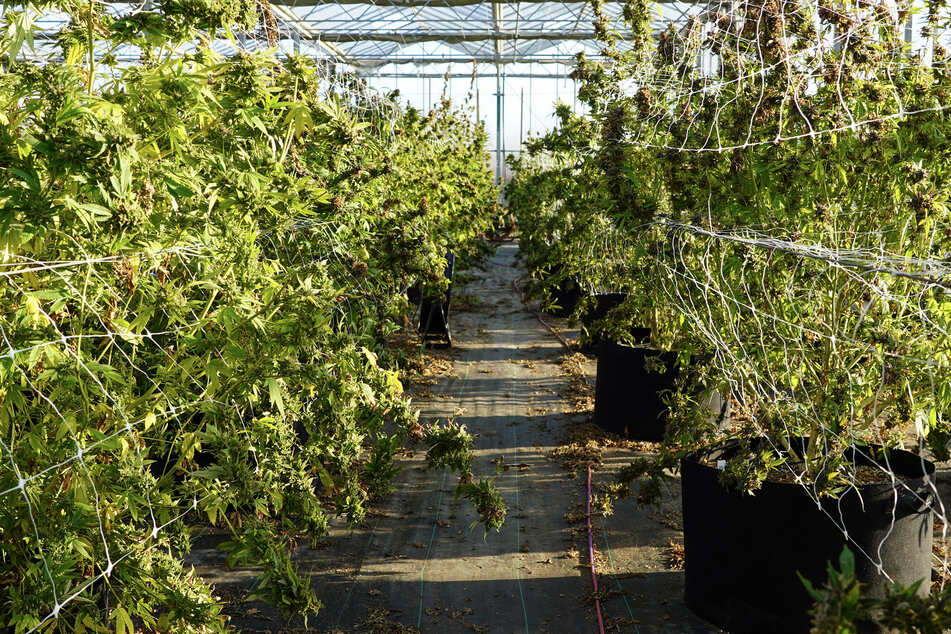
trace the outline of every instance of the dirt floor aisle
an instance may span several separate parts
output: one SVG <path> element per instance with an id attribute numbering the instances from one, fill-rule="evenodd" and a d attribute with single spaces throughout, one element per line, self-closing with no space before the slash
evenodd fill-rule
<path id="1" fill-rule="evenodd" d="M 584 526 L 584 476 L 580 471 L 573 477 L 548 454 L 591 415 L 577 410 L 562 396 L 570 390 L 570 379 L 560 365 L 567 350 L 521 303 L 512 283 L 524 272 L 517 262 L 515 244 L 502 245 L 474 280 L 455 290 L 465 308 L 452 314 L 455 345 L 449 356 L 453 370 L 417 395 L 424 423 L 454 414 L 476 437 L 475 476 L 494 474 L 499 461 L 507 467 L 496 480 L 510 510 L 503 531 L 484 536 L 465 500 L 454 500 L 455 475 L 425 470 L 423 451 L 405 457 L 396 492 L 360 529 L 336 528 L 318 549 L 300 549 L 297 555 L 325 607 L 305 628 L 299 618 L 287 622 L 263 604 L 245 604 L 234 612 L 233 623 L 243 631 L 385 632 L 541 632 L 578 633 L 597 632 Z M 662 509 L 640 510 L 625 501 L 611 517 L 595 520 L 602 602 L 609 631 L 686 633 L 718 631 L 692 616 L 682 604 L 682 571 L 669 569 L 670 543 L 680 540 L 677 497 L 673 492 Z M 223 593 L 243 580 L 239 571 L 222 571 L 213 552 L 199 552 L 200 572 Z M 598 481 L 609 482 L 611 471 L 625 463 L 631 453 L 604 449 Z M 594 363 L 589 359 L 578 363 L 589 382 L 593 380 Z"/>

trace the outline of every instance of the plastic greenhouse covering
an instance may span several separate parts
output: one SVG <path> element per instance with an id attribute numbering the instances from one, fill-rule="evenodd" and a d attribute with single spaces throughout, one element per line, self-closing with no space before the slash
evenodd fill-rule
<path id="1" fill-rule="evenodd" d="M 560 101 L 576 105 L 576 83 L 568 77 L 580 52 L 591 58 L 600 58 L 600 46 L 594 38 L 592 9 L 587 3 L 538 1 L 494 3 L 471 0 L 344 0 L 337 2 L 283 0 L 271 4 L 277 28 L 270 36 L 260 31 L 219 37 L 211 46 L 220 54 L 274 47 L 282 54 L 296 53 L 327 61 L 330 72 L 354 72 L 365 78 L 370 86 L 383 90 L 399 90 L 404 101 L 425 111 L 445 96 L 457 101 L 472 92 L 471 104 L 485 124 L 498 177 L 504 179 L 504 156 L 517 152 L 528 134 L 544 132 L 554 124 L 552 103 Z M 44 14 L 33 16 L 41 32 L 27 56 L 56 60 L 56 34 L 64 25 L 64 15 Z M 656 5 L 655 29 L 684 21 L 705 5 L 675 2 Z M 116 14 L 150 10 L 161 3 L 108 3 L 108 9 Z M 607 2 L 604 9 L 614 20 L 613 26 L 624 36 L 620 2 Z M 113 52 L 118 63 L 137 61 L 139 54 L 132 46 Z"/>

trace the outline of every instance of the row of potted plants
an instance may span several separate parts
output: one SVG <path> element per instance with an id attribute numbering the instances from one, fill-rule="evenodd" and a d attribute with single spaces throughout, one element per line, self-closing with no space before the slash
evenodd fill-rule
<path id="1" fill-rule="evenodd" d="M 277 59 L 269 50 L 222 58 L 206 42 L 238 30 L 253 31 L 260 17 L 254 2 L 175 2 L 118 15 L 101 4 L 54 0 L 6 12 L 0 66 L 0 304 L 0 544 L 0 628 L 15 631 L 221 631 L 228 627 L 210 587 L 182 564 L 196 523 L 229 528 L 228 562 L 261 567 L 252 597 L 267 599 L 289 614 L 314 614 L 321 602 L 293 562 L 291 544 L 321 538 L 333 516 L 359 522 L 371 498 L 388 492 L 401 446 L 416 438 L 433 448 L 432 465 L 456 468 L 488 527 L 499 525 L 502 515 L 489 481 L 474 481 L 468 470 L 472 438 L 456 426 L 423 428 L 397 377 L 398 359 L 385 345 L 407 311 L 406 288 L 418 284 L 427 295 L 445 291 L 446 251 L 470 261 L 479 255 L 478 239 L 498 217 L 482 127 L 448 102 L 428 113 L 421 113 L 300 57 Z M 59 39 L 61 61 L 21 62 L 33 37 L 34 13 L 58 12 L 69 17 Z M 110 52 L 139 50 L 140 62 L 117 64 Z"/>
<path id="2" fill-rule="evenodd" d="M 636 44 L 623 52 L 600 4 L 595 2 L 596 25 L 609 64 L 580 59 L 575 72 L 588 113 L 576 114 L 559 106 L 560 129 L 531 142 L 506 193 L 519 218 L 527 259 L 553 298 L 567 277 L 582 291 L 622 293 L 624 299 L 598 326 L 614 340 L 648 336 L 651 348 L 670 352 L 680 372 L 668 402 L 664 443 L 657 458 L 633 463 L 617 486 L 621 493 L 640 481 L 642 501 L 658 493 L 657 480 L 679 467 L 683 484 L 687 602 L 696 612 L 734 632 L 809 631 L 811 599 L 821 595 L 828 603 L 814 610 L 817 631 L 849 631 L 902 621 L 920 631 L 942 631 L 949 619 L 939 587 L 928 601 L 932 563 L 945 570 L 948 562 L 932 559 L 932 516 L 944 517 L 936 495 L 931 458 L 947 459 L 949 438 L 947 248 L 949 238 L 946 105 L 951 84 L 940 45 L 932 47 L 934 59 L 910 49 L 895 10 L 769 3 L 700 14 L 682 27 L 651 35 L 647 2 L 625 4 L 625 36 Z M 827 566 L 847 545 L 855 555 L 855 587 L 871 600 L 861 614 L 840 609 L 843 593 L 808 591 L 797 571 L 816 589 L 826 581 Z M 704 406 L 713 392 L 729 397 L 729 425 Z M 946 19 L 934 6 L 926 22 L 934 30 Z M 579 301 L 578 314 L 598 297 Z"/>

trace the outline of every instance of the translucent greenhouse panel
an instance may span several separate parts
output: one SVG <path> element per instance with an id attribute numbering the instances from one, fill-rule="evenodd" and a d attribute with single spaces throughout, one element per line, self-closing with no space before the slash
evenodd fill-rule
<path id="1" fill-rule="evenodd" d="M 544 133 L 555 127 L 554 107 L 559 102 L 577 106 L 577 83 L 567 76 L 572 67 L 564 64 L 511 64 L 504 67 L 500 77 L 496 77 L 494 64 L 478 64 L 476 77 L 472 78 L 472 64 L 457 63 L 440 65 L 388 65 L 363 76 L 370 86 L 382 91 L 398 90 L 402 101 L 425 112 L 438 105 L 444 96 L 452 101 L 453 105 L 468 107 L 484 124 L 489 141 L 491 167 L 504 183 L 512 176 L 505 164 L 506 157 L 519 154 L 525 140 Z"/>

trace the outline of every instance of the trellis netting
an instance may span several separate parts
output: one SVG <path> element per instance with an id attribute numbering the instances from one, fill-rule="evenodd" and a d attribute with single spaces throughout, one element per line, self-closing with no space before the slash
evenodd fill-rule
<path id="1" fill-rule="evenodd" d="M 610 63 L 581 60 L 576 73 L 584 100 L 591 105 L 596 133 L 566 117 L 560 137 L 539 141 L 537 163 L 523 162 L 526 174 L 542 174 L 553 164 L 561 185 L 535 208 L 552 229 L 548 241 L 559 246 L 573 240 L 582 257 L 565 256 L 565 264 L 590 293 L 628 291 L 639 316 L 636 326 L 652 325 L 656 341 L 699 353 L 709 379 L 732 398 L 733 431 L 766 437 L 779 455 L 793 456 L 794 438 L 808 438 L 809 453 L 778 466 L 816 501 L 878 478 L 931 507 L 939 520 L 934 560 L 942 589 L 948 578 L 947 513 L 933 477 L 925 475 L 928 493 L 911 490 L 886 459 L 865 448 L 869 444 L 903 445 L 925 455 L 947 460 L 951 409 L 951 234 L 947 108 L 951 105 L 951 74 L 948 67 L 948 9 L 943 2 L 824 2 L 769 0 L 698 3 L 684 22 L 653 32 L 647 26 L 654 9 L 648 2 L 625 3 L 626 26 L 617 27 L 601 11 L 595 25 Z M 674 431 L 675 442 L 699 438 L 705 414 L 696 406 L 675 409 L 693 425 Z M 844 448 L 857 444 L 879 475 L 864 474 L 858 461 L 842 460 Z M 766 470 L 730 474 L 755 490 Z M 590 182 L 609 174 L 600 193 L 590 194 Z M 880 552 L 859 552 L 881 568 Z M 622 38 L 636 42 L 630 51 L 614 46 Z M 845 530 L 834 511 L 827 518 Z"/>
<path id="2" fill-rule="evenodd" d="M 705 170 L 705 158 L 688 159 L 705 176 L 742 189 L 698 186 L 692 216 L 656 219 L 655 230 L 664 236 L 658 258 L 663 294 L 712 348 L 716 367 L 741 417 L 745 415 L 783 450 L 792 437 L 805 436 L 821 446 L 819 464 L 785 466 L 818 503 L 824 491 L 815 474 L 830 474 L 837 486 L 858 487 L 865 481 L 857 464 L 831 464 L 838 448 L 856 442 L 913 442 L 923 455 L 926 442 L 939 458 L 947 458 L 949 402 L 949 226 L 944 168 L 948 149 L 940 131 L 947 128 L 944 112 L 951 102 L 944 31 L 948 13 L 941 3 L 820 3 L 766 2 L 709 5 L 682 29 L 662 32 L 654 53 L 658 63 L 630 88 L 640 118 L 624 142 L 678 153 L 713 154 L 718 167 Z M 885 458 L 872 461 L 892 484 L 931 505 L 940 520 L 941 538 L 935 556 L 942 589 L 948 577 L 947 514 L 934 482 L 924 469 L 933 497 L 910 489 Z M 877 564 L 882 574 L 880 550 L 859 553 Z M 845 531 L 841 515 L 828 517 Z M 858 452 L 872 460 L 871 449 Z"/>
<path id="3" fill-rule="evenodd" d="M 283 36 L 263 4 L 235 2 L 212 8 L 199 4 L 135 5 L 48 3 L 5 6 L 0 73 L 0 298 L 0 625 L 17 631 L 100 631 L 105 621 L 129 633 L 138 627 L 205 631 L 225 629 L 221 607 L 205 583 L 183 565 L 195 524 L 205 522 L 229 530 L 228 563 L 260 566 L 253 596 L 270 600 L 286 614 L 311 615 L 321 606 L 307 579 L 297 573 L 288 544 L 323 536 L 332 516 L 359 521 L 370 497 L 387 492 L 400 446 L 423 431 L 380 342 L 397 329 L 409 284 L 440 284 L 448 244 L 462 254 L 493 222 L 495 192 L 486 163 L 484 132 L 460 109 L 444 104 L 425 114 L 406 109 L 331 64 L 271 51 Z M 465 432 L 457 427 L 439 466 L 464 465 Z M 43 26 L 47 18 L 61 26 L 53 36 Z"/>

